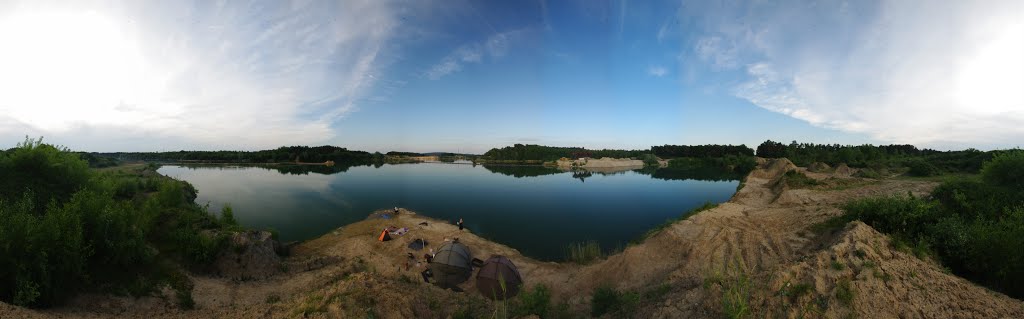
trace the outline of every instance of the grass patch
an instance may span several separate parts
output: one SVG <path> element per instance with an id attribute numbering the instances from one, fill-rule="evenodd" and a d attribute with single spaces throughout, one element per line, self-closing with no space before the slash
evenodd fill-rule
<path id="1" fill-rule="evenodd" d="M 855 295 L 855 292 L 851 284 L 849 279 L 842 279 L 837 282 L 835 296 L 843 305 L 850 306 L 852 302 Z"/>
<path id="2" fill-rule="evenodd" d="M 814 179 L 807 176 L 803 173 L 795 170 L 791 170 L 786 172 L 783 177 L 779 181 L 779 183 L 783 183 L 787 186 L 792 189 L 808 188 L 816 186 L 823 185 L 823 182 Z"/>
<path id="3" fill-rule="evenodd" d="M 265 303 L 270 304 L 274 304 L 278 302 L 280 302 L 281 299 L 280 296 L 276 295 L 268 295 L 265 299 Z"/>
<path id="4" fill-rule="evenodd" d="M 605 314 L 612 313 L 617 313 L 623 315 L 628 316 L 638 308 L 641 300 L 641 294 L 629 291 L 621 292 L 608 285 L 603 285 L 594 290 L 591 300 L 591 316 L 595 317 L 599 317 Z"/>
<path id="5" fill-rule="evenodd" d="M 652 237 L 673 224 L 695 215 L 695 214 L 718 207 L 719 204 L 708 202 L 705 203 L 684 213 L 678 217 L 669 219 L 644 233 L 640 238 L 635 239 L 630 242 L 632 244 L 639 244 L 647 239 Z"/>
<path id="6" fill-rule="evenodd" d="M 833 270 L 840 271 L 844 270 L 846 266 L 845 264 L 838 261 L 834 261 L 831 263 L 831 267 Z"/>
<path id="7" fill-rule="evenodd" d="M 802 296 L 810 293 L 812 289 L 811 285 L 806 283 L 792 284 L 790 282 L 786 282 L 780 290 L 779 295 L 790 298 L 790 301 L 794 301 L 798 299 Z"/>
<path id="8" fill-rule="evenodd" d="M 603 257 L 603 254 L 599 243 L 595 241 L 590 241 L 582 243 L 572 243 L 567 246 L 567 260 L 580 264 L 588 264 Z"/>

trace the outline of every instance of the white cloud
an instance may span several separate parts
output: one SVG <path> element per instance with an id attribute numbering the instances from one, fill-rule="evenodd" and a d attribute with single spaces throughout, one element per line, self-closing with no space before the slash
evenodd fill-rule
<path id="1" fill-rule="evenodd" d="M 388 2 L 353 0 L 336 3 L 275 3 L 256 5 L 231 2 L 195 6 L 184 3 L 131 3 L 117 6 L 25 5 L 14 11 L 0 13 L 0 36 L 7 29 L 48 46 L 26 47 L 8 41 L 0 52 L 0 64 L 6 71 L 18 66 L 19 71 L 0 74 L 0 91 L 21 93 L 0 95 L 0 144 L 13 145 L 7 138 L 27 134 L 46 135 L 51 142 L 69 141 L 72 148 L 95 150 L 159 150 L 167 147 L 256 149 L 291 144 L 316 144 L 333 138 L 332 122 L 352 111 L 368 96 L 387 61 L 382 53 L 398 24 Z M 48 67 L 53 61 L 68 68 Z"/>
<path id="2" fill-rule="evenodd" d="M 481 63 L 485 55 L 493 59 L 497 59 L 503 57 L 508 53 L 510 44 L 518 40 L 524 31 L 522 30 L 514 30 L 493 34 L 481 43 L 472 43 L 461 46 L 445 57 L 439 62 L 430 68 L 425 74 L 430 80 L 438 80 L 445 76 L 462 70 L 462 65 L 466 63 Z"/>
<path id="3" fill-rule="evenodd" d="M 668 72 L 666 68 L 659 66 L 651 66 L 653 67 L 649 67 L 647 71 L 649 75 L 657 77 L 661 77 L 665 76 Z"/>
<path id="4" fill-rule="evenodd" d="M 720 70 L 743 66 L 745 80 L 733 88 L 733 93 L 761 107 L 797 118 L 818 126 L 865 134 L 882 142 L 907 143 L 943 147 L 968 147 L 977 145 L 1012 147 L 1024 139 L 1024 59 L 1024 3 L 1017 1 L 949 2 L 894 1 L 865 2 L 807 5 L 799 1 L 768 6 L 737 7 L 703 12 L 709 33 L 695 42 L 694 49 L 700 59 Z"/>

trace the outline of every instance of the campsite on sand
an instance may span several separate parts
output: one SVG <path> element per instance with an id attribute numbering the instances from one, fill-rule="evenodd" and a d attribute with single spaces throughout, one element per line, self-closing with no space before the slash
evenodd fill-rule
<path id="1" fill-rule="evenodd" d="M 94 318 L 116 316 L 142 318 L 225 317 L 242 318 L 339 318 L 373 316 L 383 318 L 519 317 L 515 309 L 529 308 L 541 285 L 551 296 L 540 317 L 587 317 L 599 310 L 604 317 L 669 318 L 723 317 L 737 305 L 754 317 L 901 318 L 1024 318 L 1024 303 L 952 275 L 934 262 L 894 248 L 889 238 L 858 220 L 824 232 L 814 226 L 842 213 L 837 206 L 852 199 L 894 194 L 926 195 L 938 184 L 932 181 L 905 179 L 870 180 L 852 177 L 849 168 L 820 174 L 795 166 L 787 159 L 758 159 L 758 167 L 746 177 L 743 187 L 727 202 L 673 223 L 642 242 L 590 264 L 542 262 L 524 256 L 514 249 L 482 238 L 447 221 L 437 220 L 400 208 L 397 214 L 391 209 L 374 212 L 368 218 L 291 247 L 289 256 L 275 262 L 276 273 L 265 278 L 193 277 L 195 310 L 180 310 L 166 298 L 146 297 L 138 299 L 91 295 L 80 296 L 64 307 L 37 311 L 0 304 L 1 318 Z M 500 254 L 514 263 L 524 283 L 519 298 L 493 302 L 476 290 L 476 271 L 454 291 L 424 282 L 420 274 L 428 267 L 422 255 L 456 239 L 481 261 Z M 780 181 L 788 171 L 800 171 L 823 185 L 815 188 L 792 189 Z M 381 242 L 381 231 L 390 227 L 408 230 Z M 609 296 L 606 309 L 594 308 L 598 295 Z M 418 239 L 427 242 L 419 251 L 409 247 Z M 730 300 L 742 295 L 742 304 Z M 242 265 L 256 269 L 262 265 Z"/>

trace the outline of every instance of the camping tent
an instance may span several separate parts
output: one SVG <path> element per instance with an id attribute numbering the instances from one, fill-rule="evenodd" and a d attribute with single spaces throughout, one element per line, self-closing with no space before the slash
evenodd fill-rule
<path id="1" fill-rule="evenodd" d="M 381 233 L 378 238 L 379 241 L 388 241 L 392 239 L 387 229 L 383 229 Z"/>
<path id="2" fill-rule="evenodd" d="M 408 248 L 415 250 L 421 250 L 428 245 L 428 241 L 418 238 L 417 238 L 408 245 Z"/>
<path id="3" fill-rule="evenodd" d="M 434 284 L 443 288 L 458 288 L 457 285 L 467 281 L 472 275 L 471 263 L 472 257 L 468 247 L 460 243 L 454 242 L 449 242 L 440 246 L 430 264 L 430 269 L 434 277 Z"/>
<path id="4" fill-rule="evenodd" d="M 481 268 L 477 274 L 476 283 L 477 288 L 484 296 L 493 300 L 503 300 L 513 297 L 518 294 L 523 282 L 516 266 L 506 256 L 496 255 L 488 259 Z M 504 282 L 504 288 L 501 287 Z"/>

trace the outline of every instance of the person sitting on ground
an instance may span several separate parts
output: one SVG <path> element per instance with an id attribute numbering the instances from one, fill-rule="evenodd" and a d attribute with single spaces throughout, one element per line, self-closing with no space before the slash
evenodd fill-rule
<path id="1" fill-rule="evenodd" d="M 432 277 L 432 273 L 430 269 L 429 268 L 420 273 L 422 277 L 424 281 L 424 282 L 429 283 L 429 278 Z"/>
<path id="2" fill-rule="evenodd" d="M 464 229 L 464 222 L 462 218 L 461 217 L 457 223 L 458 226 L 460 231 Z"/>

